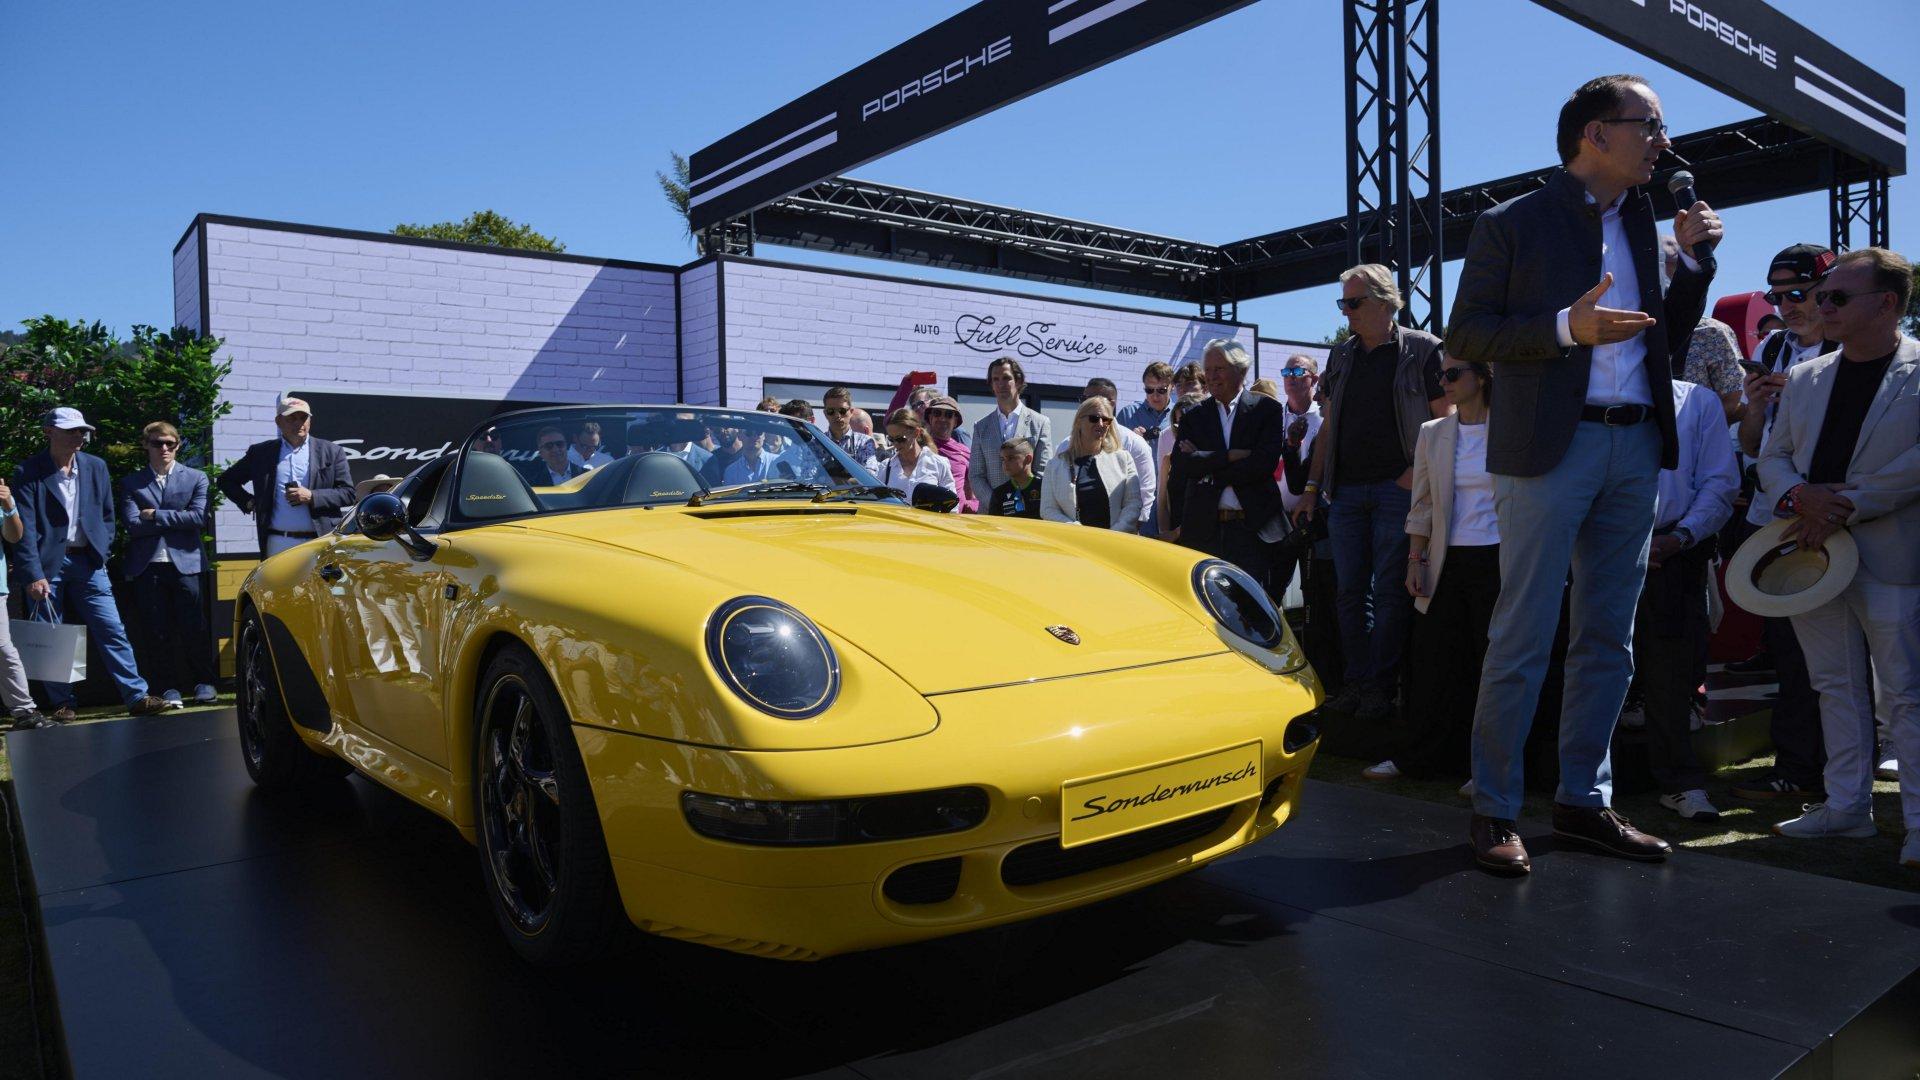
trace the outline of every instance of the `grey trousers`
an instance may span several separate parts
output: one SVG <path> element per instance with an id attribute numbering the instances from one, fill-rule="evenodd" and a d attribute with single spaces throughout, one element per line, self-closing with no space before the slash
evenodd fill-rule
<path id="1" fill-rule="evenodd" d="M 5 616 L 4 610 L 0 610 L 0 701 L 11 715 L 23 713 L 34 708 L 34 703 L 30 695 L 23 662 L 11 639 L 10 622 Z"/>

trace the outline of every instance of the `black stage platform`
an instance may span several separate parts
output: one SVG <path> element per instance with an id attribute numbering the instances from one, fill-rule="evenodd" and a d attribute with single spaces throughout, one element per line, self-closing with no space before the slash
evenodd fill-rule
<path id="1" fill-rule="evenodd" d="M 1920 1062 L 1920 897 L 1691 853 L 1652 867 L 1556 848 L 1536 824 L 1526 828 L 1537 872 L 1522 883 L 1493 879 L 1465 867 L 1464 811 L 1315 782 L 1293 824 L 1244 854 L 1142 894 L 1020 927 L 808 965 L 763 961 L 652 939 L 597 971 L 560 979 L 523 968 L 497 936 L 470 849 L 436 819 L 358 778 L 323 805 L 289 808 L 257 797 L 245 777 L 228 712 L 23 732 L 7 737 L 69 1058 L 78 1077 L 595 1075 L 913 1077 L 1757 1077 L 1912 1077 Z"/>

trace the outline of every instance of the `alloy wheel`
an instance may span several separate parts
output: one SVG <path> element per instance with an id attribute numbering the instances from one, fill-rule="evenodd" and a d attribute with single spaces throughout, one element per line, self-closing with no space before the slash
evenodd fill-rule
<path id="1" fill-rule="evenodd" d="M 496 891 L 520 932 L 537 935 L 551 918 L 558 894 L 561 839 L 560 790 L 546 728 L 525 682 L 511 675 L 495 682 L 482 713 L 484 744 L 481 749 L 481 804 L 485 852 Z"/>

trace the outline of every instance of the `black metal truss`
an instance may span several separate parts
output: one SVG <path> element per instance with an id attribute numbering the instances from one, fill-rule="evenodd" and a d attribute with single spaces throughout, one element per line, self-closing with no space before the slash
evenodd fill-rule
<path id="1" fill-rule="evenodd" d="M 1864 246 L 1889 247 L 1888 173 L 1884 169 L 1861 161 L 1833 147 L 1829 160 L 1830 247 L 1837 252 L 1844 252 L 1856 246 L 1855 223 L 1863 227 Z"/>
<path id="2" fill-rule="evenodd" d="M 1347 0 L 1343 22 L 1346 103 L 1347 265 L 1373 261 L 1393 267 L 1406 305 L 1399 316 L 1404 324 L 1431 328 L 1439 323 L 1443 231 L 1433 228 L 1441 213 L 1438 89 L 1438 0 Z"/>
<path id="3" fill-rule="evenodd" d="M 1327 284 L 1352 263 L 1347 216 L 1213 246 L 840 177 L 823 182 L 754 212 L 749 222 L 734 222 L 724 250 L 741 252 L 758 241 L 1161 298 L 1201 305 L 1217 316 L 1231 311 L 1233 302 Z M 1829 189 L 1835 168 L 1827 144 L 1770 118 L 1758 118 L 1676 138 L 1674 168 L 1686 163 L 1700 179 L 1701 197 L 1721 209 Z M 1553 169 L 1542 169 L 1447 191 L 1437 199 L 1441 235 L 1436 250 L 1453 257 L 1463 254 L 1472 223 L 1483 210 L 1543 186 Z M 1412 218 L 1405 234 L 1417 253 L 1432 242 L 1432 216 Z M 1656 206 L 1664 216 L 1674 212 L 1663 183 L 1655 182 Z M 1860 200 L 1870 213 L 1870 195 Z"/>

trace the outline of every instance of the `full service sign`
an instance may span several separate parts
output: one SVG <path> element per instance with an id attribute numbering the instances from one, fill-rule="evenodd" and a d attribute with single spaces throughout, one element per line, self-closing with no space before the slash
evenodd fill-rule
<path id="1" fill-rule="evenodd" d="M 1253 0 L 984 0 L 693 155 L 689 203 L 691 223 L 696 230 L 739 215 L 1241 7 Z"/>
<path id="2" fill-rule="evenodd" d="M 1761 109 L 1812 135 L 1898 174 L 1905 172 L 1907 133 L 1904 89 L 1863 65 L 1761 0 L 1534 0 L 1540 4 Z M 1828 8 L 1837 17 L 1844 17 L 1844 7 Z"/>

